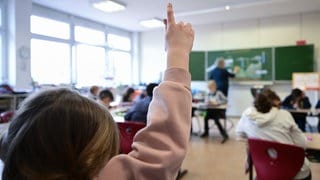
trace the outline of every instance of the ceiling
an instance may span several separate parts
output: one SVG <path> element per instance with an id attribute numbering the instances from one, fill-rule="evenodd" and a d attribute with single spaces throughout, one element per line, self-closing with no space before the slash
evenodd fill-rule
<path id="1" fill-rule="evenodd" d="M 90 0 L 33 0 L 33 2 L 41 5 L 89 19 L 106 24 L 131 31 L 144 31 L 149 30 L 139 25 L 139 21 L 154 18 L 164 18 L 166 13 L 166 6 L 167 2 L 173 2 L 177 20 L 189 22 L 195 25 L 198 24 L 207 24 L 245 19 L 256 18 L 289 14 L 316 11 L 320 11 L 320 0 L 118 0 L 123 3 L 127 5 L 126 11 L 111 13 L 105 13 L 99 10 L 94 9 L 90 4 Z M 224 10 L 226 5 L 230 5 L 230 10 Z"/>

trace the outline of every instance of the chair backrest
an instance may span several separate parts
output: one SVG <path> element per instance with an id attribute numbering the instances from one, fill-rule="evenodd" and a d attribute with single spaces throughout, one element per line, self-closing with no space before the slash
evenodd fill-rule
<path id="1" fill-rule="evenodd" d="M 14 114 L 14 111 L 4 111 L 6 112 L 2 112 L 0 115 L 0 123 L 6 123 L 10 121 Z"/>
<path id="2" fill-rule="evenodd" d="M 253 164 L 255 168 L 258 180 L 292 180 L 294 176 L 298 173 L 304 163 L 305 153 L 303 148 L 297 146 L 270 141 L 258 139 L 249 138 L 248 141 L 249 146 L 249 150 L 252 160 Z"/>
<path id="3" fill-rule="evenodd" d="M 146 126 L 144 123 L 134 122 L 124 121 L 126 122 L 117 122 L 118 127 L 120 136 L 120 153 L 124 153 L 125 154 L 129 153 L 132 149 L 131 144 L 132 146 L 134 136 L 138 131 Z"/>

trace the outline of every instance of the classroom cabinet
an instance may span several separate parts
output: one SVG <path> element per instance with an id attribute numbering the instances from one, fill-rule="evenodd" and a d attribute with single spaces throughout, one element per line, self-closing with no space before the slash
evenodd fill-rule
<path id="1" fill-rule="evenodd" d="M 18 108 L 20 104 L 29 94 L 0 94 L 0 112 L 8 111 L 12 111 L 18 109 Z"/>

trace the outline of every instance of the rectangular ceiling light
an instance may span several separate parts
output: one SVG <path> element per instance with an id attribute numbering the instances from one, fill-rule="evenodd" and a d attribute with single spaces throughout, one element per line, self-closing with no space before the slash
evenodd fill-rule
<path id="1" fill-rule="evenodd" d="M 140 21 L 140 25 L 141 25 L 147 28 L 153 28 L 164 27 L 164 24 L 162 20 L 156 18 L 152 18 L 154 19 Z"/>
<path id="2" fill-rule="evenodd" d="M 109 0 L 100 0 L 98 1 L 93 1 L 92 3 L 93 7 L 97 8 L 98 9 L 108 13 L 120 11 L 125 10 L 126 6 L 125 5 L 115 1 Z"/>

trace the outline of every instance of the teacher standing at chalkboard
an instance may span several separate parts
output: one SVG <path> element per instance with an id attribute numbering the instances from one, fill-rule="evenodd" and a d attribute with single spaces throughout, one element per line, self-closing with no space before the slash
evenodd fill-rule
<path id="1" fill-rule="evenodd" d="M 225 96 L 228 96 L 229 80 L 229 78 L 231 78 L 235 77 L 236 72 L 237 74 L 238 69 L 239 68 L 235 67 L 233 73 L 231 73 L 225 69 L 225 63 L 223 58 L 219 58 L 216 62 L 217 65 L 216 66 L 210 73 L 209 80 L 215 80 L 215 81 L 217 85 L 217 89 L 224 93 Z"/>

